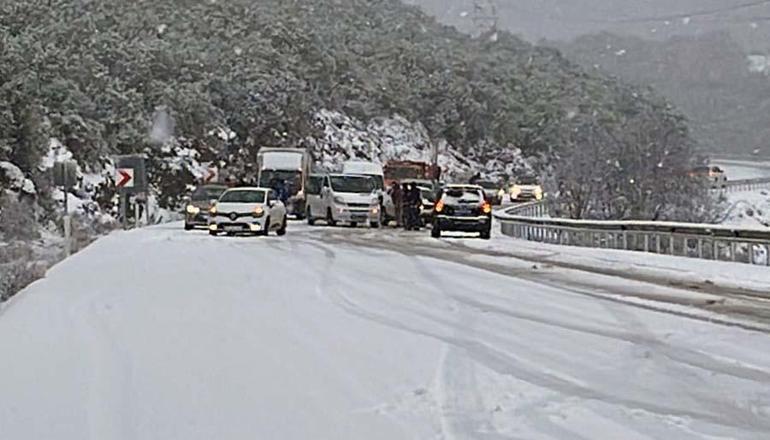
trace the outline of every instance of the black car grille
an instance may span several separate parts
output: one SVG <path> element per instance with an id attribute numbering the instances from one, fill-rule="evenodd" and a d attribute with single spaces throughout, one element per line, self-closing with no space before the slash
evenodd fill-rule
<path id="1" fill-rule="evenodd" d="M 232 212 L 228 213 L 224 212 L 218 212 L 212 217 L 225 217 L 229 219 L 234 221 L 240 218 L 247 217 L 251 217 L 254 215 L 251 213 L 238 213 Z"/>
<path id="2" fill-rule="evenodd" d="M 366 208 L 368 209 L 371 205 L 366 203 L 348 203 L 348 207 L 353 208 Z"/>

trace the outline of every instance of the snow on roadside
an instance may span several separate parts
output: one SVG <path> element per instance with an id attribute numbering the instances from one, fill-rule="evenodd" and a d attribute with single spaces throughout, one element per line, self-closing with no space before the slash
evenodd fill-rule
<path id="1" fill-rule="evenodd" d="M 730 226 L 753 228 L 761 227 L 770 228 L 770 190 L 766 189 L 760 189 L 762 190 L 727 193 L 728 209 L 722 224 Z"/>
<path id="2" fill-rule="evenodd" d="M 713 286 L 714 289 L 735 290 L 747 290 L 755 292 L 767 292 L 770 299 L 770 270 L 765 266 L 726 262 L 721 262 L 683 257 L 677 257 L 622 250 L 587 248 L 555 245 L 516 239 L 503 235 L 496 226 L 493 241 L 466 240 L 462 243 L 468 247 L 507 253 L 514 257 L 530 259 L 592 271 L 611 272 L 617 275 L 641 279 L 666 280 L 671 285 Z"/>

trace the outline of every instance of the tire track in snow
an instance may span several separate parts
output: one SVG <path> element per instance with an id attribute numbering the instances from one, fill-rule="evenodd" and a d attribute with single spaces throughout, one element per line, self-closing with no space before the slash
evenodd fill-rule
<path id="1" fill-rule="evenodd" d="M 739 421 L 731 415 L 715 412 L 673 407 L 666 405 L 608 393 L 578 384 L 544 371 L 486 343 L 419 327 L 382 313 L 369 310 L 345 295 L 333 291 L 330 296 L 335 304 L 347 312 L 383 325 L 415 334 L 433 338 L 452 345 L 467 352 L 473 358 L 499 374 L 511 376 L 537 386 L 555 391 L 559 393 L 588 400 L 595 400 L 629 409 L 640 409 L 661 416 L 687 417 L 712 424 L 755 432 L 764 432 L 770 429 L 770 421 L 757 416 L 751 417 L 751 421 L 747 425 L 746 414 Z M 422 313 L 420 317 L 444 326 L 453 325 L 440 318 Z M 356 288 L 337 278 L 336 281 L 352 292 Z"/>

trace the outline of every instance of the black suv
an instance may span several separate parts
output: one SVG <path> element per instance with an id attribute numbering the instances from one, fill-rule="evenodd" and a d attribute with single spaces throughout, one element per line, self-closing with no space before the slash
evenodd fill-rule
<path id="1" fill-rule="evenodd" d="M 476 185 L 449 185 L 444 189 L 433 210 L 433 221 L 432 236 L 439 239 L 443 231 L 478 232 L 482 239 L 489 239 L 491 235 L 492 213 L 492 207 L 485 197 L 483 188 Z"/>

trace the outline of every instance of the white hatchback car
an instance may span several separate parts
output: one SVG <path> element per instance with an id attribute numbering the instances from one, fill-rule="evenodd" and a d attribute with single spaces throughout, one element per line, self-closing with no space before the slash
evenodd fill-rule
<path id="1" fill-rule="evenodd" d="M 274 231 L 280 236 L 285 235 L 287 227 L 287 210 L 283 203 L 277 199 L 275 191 L 264 188 L 251 188 L 245 187 L 230 189 L 224 192 L 219 199 L 209 211 L 209 223 L 208 227 L 210 235 L 217 235 L 222 232 L 230 235 L 243 234 L 268 235 L 269 231 Z"/>
<path id="2" fill-rule="evenodd" d="M 380 226 L 380 205 L 377 197 L 375 185 L 371 177 L 362 175 L 333 174 L 321 177 L 319 181 L 312 181 L 310 193 L 316 193 L 308 196 L 307 218 L 309 224 L 313 225 L 317 219 L 325 220 L 327 225 L 333 226 L 340 222 L 344 222 L 354 226 L 361 224 L 367 224 L 371 227 L 376 228 Z M 320 184 L 320 188 L 314 187 Z"/>

